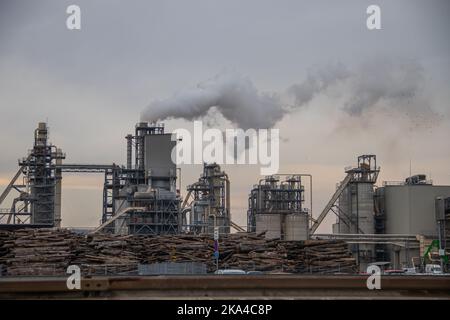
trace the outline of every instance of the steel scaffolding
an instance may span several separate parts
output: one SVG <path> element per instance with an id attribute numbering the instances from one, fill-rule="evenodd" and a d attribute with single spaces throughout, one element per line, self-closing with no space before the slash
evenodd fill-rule
<path id="1" fill-rule="evenodd" d="M 248 202 L 247 221 L 247 228 L 249 232 L 256 232 L 256 216 L 260 214 L 280 214 L 307 213 L 303 207 L 305 187 L 302 184 L 301 175 L 292 174 L 294 175 L 285 175 L 285 180 L 280 181 L 280 175 L 270 176 L 260 180 L 258 185 L 254 186 L 249 195 Z"/>
<path id="2" fill-rule="evenodd" d="M 11 190 L 14 189 L 19 192 L 19 196 L 13 199 L 12 205 L 10 209 L 2 209 L 0 215 L 0 223 L 8 225 L 23 225 L 21 224 L 49 227 L 60 227 L 61 201 L 61 170 L 57 169 L 56 165 L 61 163 L 65 156 L 60 149 L 48 142 L 48 128 L 46 123 L 39 123 L 37 128 L 34 133 L 34 144 L 27 157 L 19 161 L 19 170 L 3 193 L 0 198 L 0 204 L 5 200 Z M 23 173 L 23 183 L 17 186 L 16 182 Z"/>
<path id="3" fill-rule="evenodd" d="M 230 209 L 230 182 L 227 174 L 221 170 L 220 166 L 216 163 L 208 164 L 205 163 L 203 167 L 203 173 L 197 182 L 187 187 L 188 193 L 183 204 L 182 209 L 183 231 L 195 233 L 207 233 L 212 234 L 217 226 L 220 233 L 229 233 L 231 224 Z"/>

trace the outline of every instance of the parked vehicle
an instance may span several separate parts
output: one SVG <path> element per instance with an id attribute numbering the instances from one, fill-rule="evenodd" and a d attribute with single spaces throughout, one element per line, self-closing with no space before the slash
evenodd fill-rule
<path id="1" fill-rule="evenodd" d="M 427 264 L 425 267 L 425 273 L 428 274 L 443 274 L 443 272 L 441 266 L 436 264 Z"/>
<path id="2" fill-rule="evenodd" d="M 403 269 L 387 269 L 389 270 L 385 270 L 384 273 L 385 275 L 389 275 L 404 274 L 405 272 L 405 270 Z"/>
<path id="3" fill-rule="evenodd" d="M 404 269 L 404 274 L 407 275 L 416 275 L 417 273 L 417 272 L 416 268 L 412 267 L 414 268 L 404 268 L 403 271 Z"/>
<path id="4" fill-rule="evenodd" d="M 213 273 L 220 275 L 244 275 L 247 273 L 243 270 L 237 269 L 219 269 L 221 270 L 217 270 Z"/>
<path id="5" fill-rule="evenodd" d="M 246 274 L 251 275 L 262 275 L 265 273 L 261 271 L 249 271 L 247 272 L 246 273 Z"/>

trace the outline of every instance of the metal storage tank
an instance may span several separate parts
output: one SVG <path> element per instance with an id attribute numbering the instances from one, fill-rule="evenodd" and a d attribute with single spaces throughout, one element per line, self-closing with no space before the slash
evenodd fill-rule
<path id="1" fill-rule="evenodd" d="M 358 165 L 355 167 L 346 167 L 347 178 L 343 180 L 346 184 L 338 199 L 339 201 L 336 212 L 339 217 L 336 225 L 333 226 L 333 232 L 343 234 L 375 234 L 374 197 L 374 185 L 378 177 L 379 169 L 376 164 L 376 155 L 362 155 L 358 157 Z M 376 259 L 375 252 L 375 246 L 370 243 L 356 243 L 349 246 L 357 260 L 361 270 L 365 270 L 367 264 L 372 262 Z"/>
<path id="2" fill-rule="evenodd" d="M 386 223 L 386 233 L 400 234 L 419 234 L 429 236 L 437 236 L 437 230 L 435 212 L 435 199 L 438 197 L 446 197 L 450 196 L 450 186 L 424 185 L 390 185 L 388 181 L 384 187 L 384 199 L 380 200 L 384 202 Z"/>
<path id="3" fill-rule="evenodd" d="M 374 213 L 374 203 L 373 205 L 374 188 L 373 184 L 369 183 L 357 183 L 357 195 L 356 204 L 354 200 L 353 205 L 354 207 L 353 212 L 356 212 L 357 222 L 358 227 L 361 233 L 368 234 L 375 234 Z"/>
<path id="4" fill-rule="evenodd" d="M 351 208 L 351 202 L 352 204 L 351 197 L 352 199 L 351 192 L 351 187 L 346 187 L 339 198 L 339 211 L 340 215 L 345 216 L 349 216 L 350 218 Z M 345 222 L 341 219 L 337 217 L 336 230 L 337 228 L 336 233 L 342 233 L 346 234 L 351 233 L 350 230 L 349 222 L 348 218 Z"/>
<path id="5" fill-rule="evenodd" d="M 289 214 L 285 216 L 284 227 L 284 240 L 291 241 L 307 240 L 309 231 L 308 218 L 308 214 Z"/>
<path id="6" fill-rule="evenodd" d="M 339 233 L 356 234 L 375 234 L 374 209 L 374 204 L 373 199 L 374 191 L 374 187 L 372 183 L 360 182 L 355 182 L 349 184 L 339 199 L 340 210 L 342 210 L 341 215 L 345 217 L 347 224 L 341 220 L 339 224 Z M 356 244 L 351 247 L 351 249 L 356 255 L 362 271 L 365 270 L 368 262 L 372 261 L 375 257 L 375 246 L 372 244 Z"/>
<path id="7" fill-rule="evenodd" d="M 257 214 L 256 217 L 256 234 L 266 231 L 265 237 L 268 239 L 281 238 L 281 214 Z"/>
<path id="8" fill-rule="evenodd" d="M 420 247 L 409 247 L 405 248 L 390 246 L 386 246 L 386 252 L 388 259 L 395 263 L 395 267 L 410 266 L 412 260 L 419 261 L 423 254 L 423 247 L 422 242 L 425 238 L 432 239 L 438 237 L 438 232 L 435 210 L 435 202 L 437 197 L 445 197 L 450 196 L 450 186 L 438 185 L 433 185 L 431 180 L 426 180 L 425 175 L 418 175 L 424 178 L 420 180 L 414 179 L 419 176 L 408 177 L 403 181 L 385 181 L 382 186 L 376 190 L 376 203 L 378 220 L 383 222 L 379 229 L 384 233 L 389 234 L 398 234 L 415 235 L 420 239 L 421 243 Z"/>
<path id="9" fill-rule="evenodd" d="M 302 177 L 308 176 L 310 180 L 309 185 L 312 186 L 312 176 L 305 174 L 281 174 L 279 175 L 266 176 L 264 179 L 260 179 L 258 185 L 255 184 L 249 195 L 249 208 L 247 212 L 248 231 L 259 233 L 267 229 L 266 238 L 280 238 L 284 240 L 306 239 L 309 232 L 309 222 L 309 213 L 303 207 L 305 187 L 302 183 Z M 285 179 L 280 179 L 281 175 Z"/>
<path id="10" fill-rule="evenodd" d="M 358 182 L 356 183 L 351 183 L 343 192 L 339 199 L 339 210 L 341 215 L 345 218 L 345 222 L 341 220 L 339 224 L 339 233 L 355 234 L 359 233 L 368 234 L 375 234 L 374 217 L 374 208 L 373 201 L 374 189 L 372 183 L 366 183 Z"/>
<path id="11" fill-rule="evenodd" d="M 344 169 L 348 176 L 340 183 L 348 183 L 340 186 L 342 191 L 338 199 L 338 204 L 336 213 L 339 217 L 336 224 L 333 228 L 333 233 L 350 234 L 375 234 L 374 204 L 374 185 L 377 179 L 380 168 L 376 166 L 376 155 L 362 155 L 358 157 L 358 165 L 355 167 L 348 167 Z"/>

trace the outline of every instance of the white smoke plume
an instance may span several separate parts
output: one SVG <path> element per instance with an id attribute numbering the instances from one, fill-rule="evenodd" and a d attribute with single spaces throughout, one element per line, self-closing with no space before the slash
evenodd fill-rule
<path id="1" fill-rule="evenodd" d="M 155 100 L 142 112 L 141 117 L 142 121 L 154 122 L 159 120 L 175 118 L 183 118 L 188 120 L 192 120 L 206 115 L 213 106 L 227 119 L 233 123 L 244 129 L 253 128 L 270 128 L 283 117 L 286 111 L 282 106 L 277 95 L 266 93 L 260 93 L 249 79 L 235 74 L 226 73 L 218 75 L 215 77 L 199 84 L 195 87 L 178 92 L 170 98 L 163 100 Z"/>
<path id="2" fill-rule="evenodd" d="M 342 111 L 353 117 L 363 117 L 372 111 L 389 116 L 401 116 L 405 118 L 416 128 L 426 128 L 437 124 L 440 120 L 440 116 L 431 105 L 425 91 L 425 72 L 421 64 L 411 59 L 389 58 L 380 57 L 365 62 L 353 69 L 348 69 L 341 64 L 332 65 L 310 72 L 305 81 L 300 84 L 295 84 L 288 89 L 288 93 L 295 97 L 295 107 L 300 107 L 311 101 L 315 96 L 325 93 L 327 89 L 335 85 L 341 85 L 340 89 L 344 91 L 345 98 L 341 101 L 335 101 Z"/>
<path id="3" fill-rule="evenodd" d="M 424 71 L 421 65 L 415 61 L 409 60 L 379 58 L 371 60 L 353 69 L 349 69 L 340 63 L 310 70 L 305 80 L 298 84 L 291 85 L 284 94 L 279 94 L 259 92 L 249 78 L 234 74 L 227 73 L 218 75 L 189 89 L 181 91 L 166 100 L 154 100 L 141 114 L 142 121 L 154 122 L 167 119 L 180 118 L 191 120 L 206 116 L 209 111 L 218 111 L 227 119 L 241 128 L 271 128 L 287 114 L 306 105 L 316 97 L 324 93 L 335 85 L 341 85 L 345 93 L 344 101 L 335 101 L 341 110 L 351 116 L 356 117 L 364 116 L 367 111 L 374 110 L 381 112 L 392 111 L 403 113 L 411 120 L 422 122 L 436 118 L 437 114 L 427 103 L 427 99 L 423 91 L 425 83 Z M 293 104 L 283 104 L 281 97 L 293 97 Z"/>
<path id="4" fill-rule="evenodd" d="M 301 84 L 294 84 L 287 90 L 289 94 L 293 96 L 295 100 L 295 106 L 298 107 L 302 106 L 308 103 L 317 95 L 323 92 L 331 86 L 349 77 L 350 73 L 344 65 L 340 64 L 335 64 L 333 65 L 329 65 L 324 68 L 318 68 L 309 70 L 307 77 Z"/>
<path id="5" fill-rule="evenodd" d="M 426 106 L 417 106 L 414 102 L 421 99 L 425 82 L 424 75 L 424 71 L 421 65 L 412 60 L 386 59 L 380 58 L 375 61 L 367 62 L 361 65 L 357 71 L 352 76 L 350 84 L 350 98 L 346 103 L 344 107 L 345 111 L 352 115 L 361 115 L 364 111 L 369 110 L 377 106 L 380 102 L 393 108 L 408 110 L 413 113 L 420 111 L 413 109 L 428 107 Z"/>

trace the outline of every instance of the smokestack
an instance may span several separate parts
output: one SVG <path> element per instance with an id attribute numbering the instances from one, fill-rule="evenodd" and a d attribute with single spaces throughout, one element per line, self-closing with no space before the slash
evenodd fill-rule
<path id="1" fill-rule="evenodd" d="M 132 142 L 133 136 L 130 134 L 129 134 L 125 137 L 127 141 L 127 159 L 126 163 L 127 165 L 127 169 L 132 169 Z"/>

